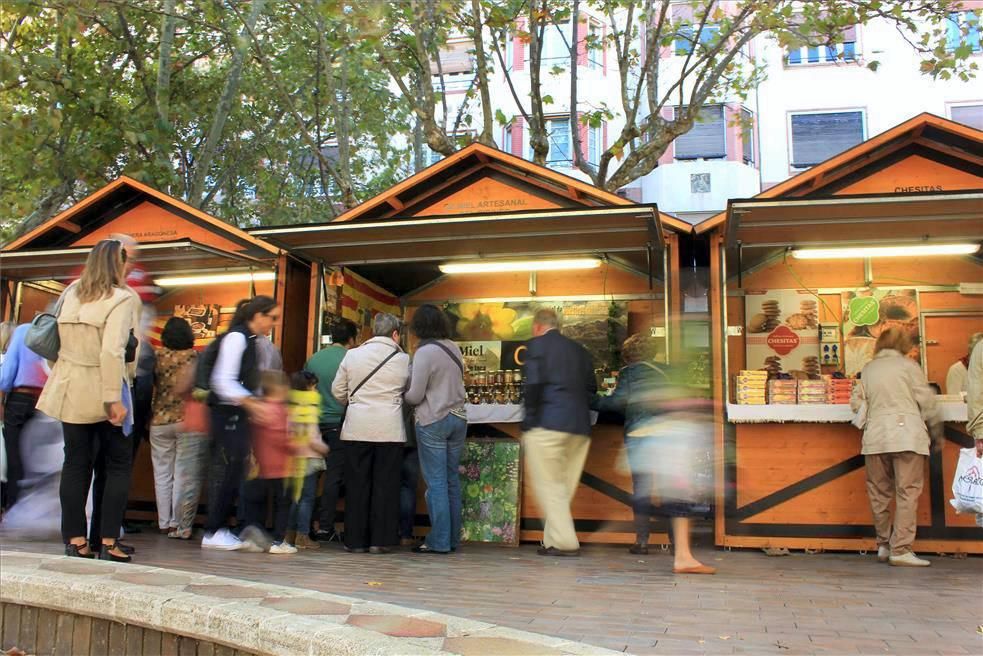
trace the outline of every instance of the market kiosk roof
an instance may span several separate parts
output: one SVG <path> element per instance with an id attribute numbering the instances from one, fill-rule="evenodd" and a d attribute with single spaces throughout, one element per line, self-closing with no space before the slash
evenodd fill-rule
<path id="1" fill-rule="evenodd" d="M 788 180 L 749 199 L 731 199 L 726 210 L 696 226 L 697 234 L 722 229 L 727 247 L 741 246 L 744 251 L 737 268 L 748 269 L 792 246 L 897 244 L 983 239 L 983 132 L 928 113 L 915 117 Z"/>
<path id="2" fill-rule="evenodd" d="M 21 280 L 59 280 L 69 278 L 82 263 L 93 245 L 113 233 L 124 233 L 133 237 L 141 244 L 141 261 L 153 275 L 209 271 L 228 271 L 270 267 L 280 250 L 236 227 L 130 178 L 123 176 L 5 245 L 0 252 L 0 273 L 6 278 Z"/>
<path id="3" fill-rule="evenodd" d="M 480 144 L 472 144 L 325 224 L 251 229 L 250 233 L 325 264 L 351 266 L 397 293 L 407 292 L 439 275 L 437 263 L 467 259 L 595 254 L 621 259 L 638 270 L 648 269 L 651 252 L 662 248 L 665 228 L 690 233 L 691 225 L 659 212 L 655 205 L 640 205 L 572 178 Z"/>
<path id="4" fill-rule="evenodd" d="M 983 131 L 928 113 L 923 113 L 762 192 L 751 199 L 729 201 L 728 209 L 696 225 L 696 234 L 702 234 L 729 222 L 727 233 L 744 241 L 742 226 L 751 221 L 752 201 L 763 201 L 753 207 L 788 207 L 788 220 L 795 220 L 794 208 L 825 207 L 812 213 L 825 214 L 824 226 L 837 223 L 842 213 L 844 222 L 857 218 L 858 207 L 863 206 L 870 216 L 903 212 L 909 217 L 927 215 L 917 199 L 910 204 L 895 200 L 901 197 L 922 198 L 921 203 L 930 204 L 932 198 L 945 203 L 956 203 L 960 206 L 947 212 L 959 214 L 967 210 L 981 216 L 978 194 L 983 188 Z M 835 198 L 839 202 L 791 203 L 791 199 L 828 200 Z M 889 210 L 873 210 L 881 202 L 900 203 Z M 837 240 L 841 239 L 838 225 L 832 232 Z M 766 198 L 778 201 L 772 205 L 763 204 Z M 808 209 L 800 218 L 810 219 Z M 963 194 L 948 194 L 954 191 L 967 192 Z M 855 202 L 843 198 L 856 198 Z M 776 214 L 783 210 L 770 210 Z"/>

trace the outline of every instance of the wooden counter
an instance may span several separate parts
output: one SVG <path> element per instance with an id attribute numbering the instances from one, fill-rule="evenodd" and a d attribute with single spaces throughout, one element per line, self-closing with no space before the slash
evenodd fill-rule
<path id="1" fill-rule="evenodd" d="M 783 547 L 791 549 L 875 551 L 876 547 L 865 485 L 864 460 L 860 453 L 861 433 L 849 423 L 767 423 L 731 424 L 724 425 L 724 508 L 718 515 L 718 545 L 730 547 Z M 983 553 L 983 529 L 976 527 L 974 514 L 957 515 L 948 502 L 959 449 L 973 445 L 960 423 L 947 423 L 945 448 L 941 454 L 933 454 L 927 463 L 925 484 L 919 505 L 917 538 L 914 549 L 926 553 Z"/>

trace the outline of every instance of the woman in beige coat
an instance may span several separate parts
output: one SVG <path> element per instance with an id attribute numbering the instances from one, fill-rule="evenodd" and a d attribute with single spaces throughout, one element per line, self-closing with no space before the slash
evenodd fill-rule
<path id="1" fill-rule="evenodd" d="M 345 479 L 345 547 L 348 552 L 382 554 L 389 553 L 391 546 L 399 543 L 398 526 L 400 507 L 400 471 L 406 437 L 403 416 L 403 395 L 409 379 L 409 358 L 399 345 L 401 323 L 395 316 L 380 312 L 373 319 L 373 338 L 347 352 L 340 365 L 332 386 L 332 395 L 347 409 L 341 433 L 346 460 Z"/>
<path id="2" fill-rule="evenodd" d="M 910 549 L 916 535 L 918 502 L 922 491 L 925 468 L 930 451 L 930 442 L 936 441 L 936 449 L 942 445 L 936 398 L 921 368 L 905 355 L 912 349 L 911 339 L 900 328 L 889 328 L 880 335 L 876 343 L 874 359 L 863 368 L 859 384 L 855 387 L 851 404 L 854 411 L 858 411 L 865 399 L 867 406 L 867 416 L 862 443 L 862 453 L 865 457 L 866 485 L 875 525 L 879 561 L 896 566 L 921 567 L 929 566 L 931 562 L 917 557 Z M 893 528 L 889 508 L 891 501 L 895 502 Z"/>
<path id="3" fill-rule="evenodd" d="M 124 423 L 127 419 L 129 399 L 125 353 L 139 308 L 139 298 L 124 283 L 125 252 L 119 240 L 102 240 L 90 252 L 81 279 L 65 289 L 57 321 L 61 347 L 46 385 L 38 401 L 38 410 L 64 423 L 65 459 L 60 486 L 62 513 L 62 533 L 68 556 L 94 558 L 94 553 L 87 543 L 85 506 L 97 454 L 102 454 L 106 463 L 106 486 L 101 502 L 102 559 L 124 562 L 131 560 L 116 543 L 125 508 L 130 480 L 132 444 L 124 435 Z"/>

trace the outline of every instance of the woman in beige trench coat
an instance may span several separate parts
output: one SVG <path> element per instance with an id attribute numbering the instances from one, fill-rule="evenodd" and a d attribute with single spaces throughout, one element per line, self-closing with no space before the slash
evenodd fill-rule
<path id="1" fill-rule="evenodd" d="M 904 355 L 913 348 L 910 338 L 901 328 L 893 327 L 882 332 L 877 341 L 873 360 L 863 367 L 859 383 L 855 386 L 851 404 L 855 413 L 866 400 L 867 416 L 862 443 L 862 453 L 865 457 L 866 485 L 875 526 L 879 561 L 896 566 L 921 567 L 929 566 L 931 562 L 917 557 L 911 549 L 916 535 L 918 502 L 923 488 L 925 469 L 932 441 L 941 446 L 941 426 L 938 421 L 936 397 L 919 365 Z M 895 502 L 893 527 L 890 512 L 891 500 Z"/>
<path id="2" fill-rule="evenodd" d="M 87 543 L 85 506 L 97 454 L 104 455 L 106 464 L 106 484 L 101 510 L 102 559 L 120 562 L 130 561 L 116 542 L 125 509 L 130 479 L 131 441 L 124 436 L 124 426 L 133 404 L 129 401 L 125 353 L 139 308 L 139 298 L 124 282 L 125 249 L 118 240 L 102 240 L 90 252 L 81 278 L 65 290 L 57 320 L 61 349 L 37 405 L 38 410 L 64 423 L 65 459 L 60 486 L 62 513 L 62 534 L 68 556 L 93 558 L 95 554 Z"/>

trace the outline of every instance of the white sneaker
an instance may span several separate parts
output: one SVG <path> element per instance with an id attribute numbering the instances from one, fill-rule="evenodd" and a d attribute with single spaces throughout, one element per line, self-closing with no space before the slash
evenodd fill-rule
<path id="1" fill-rule="evenodd" d="M 877 555 L 877 559 L 879 563 L 888 563 L 890 556 L 890 548 L 883 546 L 878 547 Z"/>
<path id="2" fill-rule="evenodd" d="M 202 540 L 201 548 L 206 549 L 226 551 L 233 551 L 241 549 L 243 545 L 242 541 L 234 535 L 227 529 L 222 528 L 211 536 L 205 535 Z"/>
<path id="3" fill-rule="evenodd" d="M 908 567 L 927 567 L 931 565 L 930 561 L 918 557 L 911 551 L 899 556 L 889 556 L 889 564 L 893 566 Z"/>
<path id="4" fill-rule="evenodd" d="M 297 548 L 285 542 L 276 543 L 271 546 L 269 550 L 269 554 L 294 554 L 298 552 Z"/>

